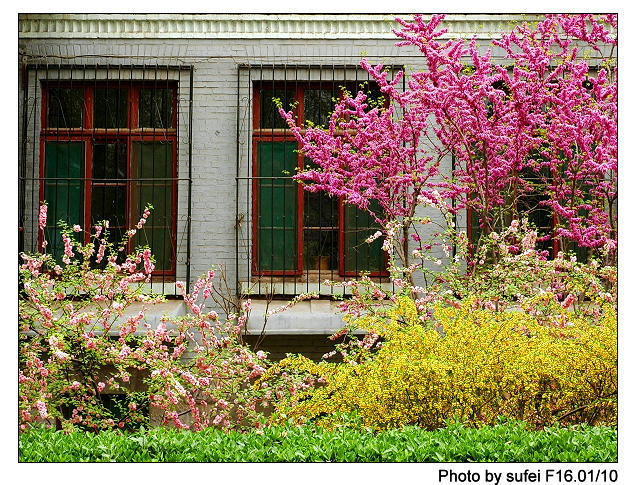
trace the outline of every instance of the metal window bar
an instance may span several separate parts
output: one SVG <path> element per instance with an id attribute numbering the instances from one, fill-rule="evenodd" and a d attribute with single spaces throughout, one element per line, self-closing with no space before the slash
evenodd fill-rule
<path id="1" fill-rule="evenodd" d="M 45 199 L 49 204 L 49 219 L 46 230 L 48 251 L 58 254 L 63 246 L 59 234 L 56 217 L 76 215 L 75 219 L 66 221 L 90 229 L 101 215 L 111 220 L 112 235 L 118 242 L 126 229 L 134 227 L 145 204 L 150 202 L 155 208 L 146 225 L 132 238 L 128 249 L 133 250 L 135 246 L 148 244 L 156 256 L 156 270 L 151 283 L 152 289 L 170 296 L 176 294 L 175 280 L 186 280 L 186 292 L 190 288 L 191 231 L 193 67 L 188 65 L 88 64 L 79 61 L 75 63 L 24 63 L 22 73 L 22 118 L 20 138 L 19 199 L 19 252 L 41 252 L 44 234 L 38 228 L 39 203 Z M 142 113 L 141 89 L 149 90 L 148 114 Z M 151 127 L 139 126 L 143 117 L 150 120 Z M 51 107 L 54 99 L 58 106 Z"/>
<path id="2" fill-rule="evenodd" d="M 325 115 L 324 97 L 339 98 L 343 86 L 355 95 L 362 82 L 369 88 L 373 83 L 368 74 L 355 64 L 238 64 L 237 85 L 236 219 L 235 226 L 236 255 L 235 284 L 238 294 L 269 295 L 283 299 L 300 293 L 317 291 L 323 297 L 347 294 L 347 289 L 324 284 L 325 278 L 338 283 L 369 272 L 373 281 L 392 287 L 385 264 L 385 254 L 380 250 L 381 240 L 371 249 L 365 239 L 375 231 L 374 224 L 358 210 L 345 205 L 343 200 L 334 201 L 326 195 L 311 198 L 298 184 L 293 192 L 287 188 L 293 174 L 275 173 L 274 166 L 303 167 L 306 161 L 299 154 L 290 161 L 287 144 L 293 143 L 297 153 L 298 147 L 286 124 L 280 124 L 278 111 L 270 98 L 279 96 L 286 110 L 289 96 L 295 104 L 295 114 L 301 123 L 306 122 L 310 112 L 316 117 L 316 123 L 321 123 Z M 401 66 L 389 66 L 390 75 L 395 76 Z M 295 211 L 289 210 L 292 194 L 295 199 Z M 270 192 L 265 200 L 262 192 L 266 187 Z M 277 231 L 275 218 L 281 223 Z"/>

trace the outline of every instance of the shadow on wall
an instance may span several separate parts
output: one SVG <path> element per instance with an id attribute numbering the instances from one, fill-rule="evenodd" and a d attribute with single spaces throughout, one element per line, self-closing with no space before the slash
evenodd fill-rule
<path id="1" fill-rule="evenodd" d="M 320 361 L 324 354 L 334 350 L 335 344 L 341 341 L 341 337 L 338 342 L 329 340 L 329 335 L 269 335 L 266 334 L 258 349 L 267 352 L 270 360 L 275 362 L 284 359 L 287 353 L 301 354 L 310 359 L 316 362 Z M 244 341 L 253 349 L 258 339 L 258 335 L 248 335 L 243 337 Z M 328 362 L 338 362 L 342 360 L 339 353 L 328 360 Z"/>

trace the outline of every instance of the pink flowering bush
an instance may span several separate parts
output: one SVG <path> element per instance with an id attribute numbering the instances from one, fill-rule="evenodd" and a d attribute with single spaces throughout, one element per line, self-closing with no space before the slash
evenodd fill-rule
<path id="1" fill-rule="evenodd" d="M 249 313 L 249 299 L 238 314 L 229 316 L 224 324 L 215 311 L 205 311 L 205 301 L 213 290 L 213 270 L 197 281 L 191 293 L 187 295 L 182 283 L 177 284 L 190 311 L 190 315 L 171 321 L 164 318 L 155 329 L 145 318 L 146 307 L 164 300 L 162 296 L 148 294 L 143 284 L 151 282 L 154 260 L 148 247 L 141 247 L 127 252 L 129 238 L 142 228 L 150 213 L 148 208 L 136 226 L 117 245 L 108 241 L 108 221 L 95 226 L 85 245 L 82 227 L 63 227 L 64 252 L 60 266 L 46 250 L 46 240 L 41 254 L 21 254 L 19 318 L 20 339 L 19 354 L 19 423 L 21 431 L 42 422 L 69 430 L 75 427 L 96 431 L 113 428 L 131 429 L 148 422 L 150 409 L 159 414 L 165 423 L 196 430 L 211 426 L 227 429 L 242 429 L 260 425 L 261 411 L 272 391 L 255 391 L 251 384 L 268 366 L 265 353 L 255 354 L 242 344 L 240 334 Z M 46 204 L 40 209 L 39 226 L 42 231 L 46 224 Z M 140 309 L 132 312 L 130 306 L 141 302 Z"/>
<path id="2" fill-rule="evenodd" d="M 192 293 L 186 294 L 182 283 L 177 284 L 190 311 L 187 316 L 168 322 L 162 322 L 156 330 L 149 329 L 141 345 L 145 348 L 145 357 L 151 374 L 147 381 L 150 403 L 163 411 L 163 423 L 173 423 L 176 427 L 198 430 L 208 427 L 248 430 L 262 426 L 263 409 L 268 407 L 273 392 L 268 389 L 257 390 L 252 385 L 269 365 L 264 352 L 254 352 L 242 343 L 241 335 L 249 314 L 251 300 L 243 301 L 240 314 L 230 314 L 224 323 L 215 311 L 205 311 L 205 303 L 198 303 L 200 295 L 204 302 L 211 294 L 214 271 L 210 271 L 195 283 Z M 183 419 L 184 415 L 188 418 L 187 422 Z"/>
<path id="3" fill-rule="evenodd" d="M 593 319 L 602 317 L 601 308 L 609 306 L 617 311 L 617 266 L 601 264 L 596 258 L 587 263 L 579 262 L 574 254 L 566 255 L 560 251 L 555 258 L 548 259 L 548 253 L 537 248 L 537 232 L 525 219 L 520 223 L 515 220 L 502 233 L 492 232 L 484 238 L 483 244 L 463 271 L 457 266 L 451 266 L 438 279 L 449 287 L 443 300 L 456 307 L 462 299 L 472 298 L 478 307 L 499 311 L 512 307 L 518 307 L 536 316 L 539 311 L 546 316 L 544 323 L 549 323 L 551 313 L 559 316 L 564 308 L 579 316 L 587 315 Z"/>
<path id="4" fill-rule="evenodd" d="M 126 255 L 127 237 L 117 245 L 108 241 L 108 221 L 94 227 L 88 243 L 83 244 L 83 230 L 78 226 L 63 226 L 62 235 L 64 250 L 60 267 L 51 254 L 46 253 L 47 241 L 42 242 L 43 252 L 31 255 L 23 254 L 19 272 L 20 285 L 19 318 L 20 339 L 19 362 L 19 388 L 20 428 L 24 430 L 31 423 L 43 420 L 49 424 L 80 425 L 88 429 L 123 428 L 135 427 L 146 421 L 142 411 L 147 405 L 147 399 L 127 388 L 131 370 L 139 366 L 129 355 L 136 329 L 144 317 L 143 311 L 123 319 L 123 311 L 134 302 L 150 303 L 162 300 L 159 296 L 145 295 L 139 283 L 149 281 L 154 265 L 149 248 L 140 248 Z M 125 394 L 128 408 L 114 415 L 103 392 L 107 387 L 111 393 Z M 38 227 L 42 232 L 46 224 L 47 205 L 41 205 Z M 142 226 L 148 216 L 148 212 L 139 220 Z M 124 322 L 115 324 L 117 317 Z"/>

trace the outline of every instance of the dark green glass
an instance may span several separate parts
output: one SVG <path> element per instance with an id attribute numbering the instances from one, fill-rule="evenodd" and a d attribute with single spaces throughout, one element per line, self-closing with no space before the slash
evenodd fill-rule
<path id="1" fill-rule="evenodd" d="M 57 222 L 61 220 L 70 225 L 83 225 L 84 205 L 84 142 L 56 142 L 50 141 L 45 143 L 44 192 L 44 199 L 48 204 L 47 225 L 45 229 L 45 236 L 49 245 L 48 250 L 59 263 L 63 254 L 64 247 L 61 237 L 61 230 Z"/>
<path id="2" fill-rule="evenodd" d="M 298 145 L 294 142 L 259 142 L 257 150 L 258 162 L 258 176 L 263 178 L 258 180 L 258 216 L 257 220 L 258 256 L 258 262 L 260 270 L 272 271 L 295 270 L 297 266 L 297 185 L 291 178 L 297 165 L 297 156 L 295 152 Z"/>
<path id="3" fill-rule="evenodd" d="M 172 187 L 173 167 L 173 142 L 134 142 L 132 148 L 131 172 L 138 180 L 132 180 L 130 193 L 131 201 L 131 222 L 136 223 L 148 204 L 152 205 L 153 209 L 146 223 L 141 230 L 137 232 L 133 243 L 137 246 L 149 245 L 156 260 L 155 266 L 157 270 L 170 270 L 173 266 L 174 249 L 173 244 L 173 191 Z"/>

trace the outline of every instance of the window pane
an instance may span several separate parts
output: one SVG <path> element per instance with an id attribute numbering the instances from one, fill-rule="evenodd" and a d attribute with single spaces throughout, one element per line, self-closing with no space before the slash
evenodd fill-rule
<path id="1" fill-rule="evenodd" d="M 126 143 L 116 142 L 118 143 L 95 143 L 93 146 L 93 154 L 92 177 L 98 179 L 126 179 Z"/>
<path id="2" fill-rule="evenodd" d="M 171 228 L 145 227 L 142 230 L 138 231 L 134 239 L 134 243 L 135 247 L 144 246 L 149 246 L 155 259 L 155 270 L 160 271 L 171 271 L 174 251 L 173 244 L 173 237 Z"/>
<path id="3" fill-rule="evenodd" d="M 152 142 L 137 142 L 133 143 L 133 166 L 136 168 L 131 172 L 140 178 L 172 178 L 173 174 L 173 167 L 172 160 L 173 146 L 172 142 L 164 142 L 154 141 Z"/>
<path id="4" fill-rule="evenodd" d="M 577 259 L 577 261 L 586 264 L 589 260 L 589 256 L 590 248 L 579 246 L 576 242 L 572 242 L 571 245 Z"/>
<path id="5" fill-rule="evenodd" d="M 315 125 L 324 127 L 328 126 L 330 116 L 333 111 L 336 101 L 333 97 L 337 97 L 337 91 L 332 92 L 332 89 L 306 89 L 304 95 L 304 118 L 305 122 L 310 121 Z"/>
<path id="6" fill-rule="evenodd" d="M 173 190 L 172 186 L 173 168 L 173 142 L 134 142 L 132 148 L 132 161 L 131 173 L 138 179 L 131 183 L 131 222 L 136 223 L 147 205 L 152 203 L 153 209 L 144 227 L 138 232 L 133 242 L 135 246 L 149 245 L 156 260 L 156 270 L 172 270 L 174 261 L 173 224 Z"/>
<path id="7" fill-rule="evenodd" d="M 139 127 L 146 128 L 157 128 L 166 129 L 172 127 L 172 117 L 173 89 L 168 88 L 146 89 L 140 89 L 139 110 Z"/>
<path id="8" fill-rule="evenodd" d="M 305 229 L 304 234 L 304 249 L 303 254 L 304 268 L 311 270 L 322 270 L 324 271 L 337 270 L 338 266 L 338 230 L 317 230 Z"/>
<path id="9" fill-rule="evenodd" d="M 313 192 L 304 191 L 304 225 L 307 229 L 308 227 L 321 228 L 337 228 L 339 215 L 338 206 L 338 201 L 335 197 L 331 197 L 323 191 Z"/>
<path id="10" fill-rule="evenodd" d="M 45 149 L 45 194 L 45 200 L 49 202 L 49 216 L 48 221 L 54 224 L 61 219 L 71 224 L 77 224 L 82 222 L 83 210 L 83 202 L 84 152 L 84 142 L 46 142 Z"/>
<path id="11" fill-rule="evenodd" d="M 259 231 L 258 248 L 258 257 L 259 269 L 263 271 L 295 271 L 297 267 L 296 250 L 296 234 L 294 229 L 284 229 L 283 230 L 277 229 L 278 230 L 264 229 Z"/>
<path id="12" fill-rule="evenodd" d="M 155 227 L 167 227 L 171 226 L 172 214 L 172 196 L 171 183 L 167 181 L 146 181 L 137 183 L 138 190 L 135 195 L 138 199 L 137 208 L 133 207 L 133 212 L 131 215 L 131 222 L 136 223 L 143 212 L 144 208 L 150 203 L 153 207 L 150 217 L 144 227 L 150 228 Z"/>
<path id="13" fill-rule="evenodd" d="M 83 225 L 84 206 L 83 201 L 84 153 L 84 142 L 45 142 L 45 165 L 44 198 L 48 205 L 48 215 L 45 236 L 49 244 L 48 250 L 60 262 L 64 247 L 62 242 L 60 229 L 57 224 L 60 219 L 70 225 L 78 224 Z"/>
<path id="14" fill-rule="evenodd" d="M 126 227 L 126 189 L 125 185 L 93 185 L 92 189 L 91 206 L 91 215 L 92 223 L 95 224 L 104 220 L 108 220 L 111 227 Z"/>
<path id="15" fill-rule="evenodd" d="M 470 211 L 471 217 L 470 223 L 471 227 L 471 243 L 475 248 L 479 247 L 479 242 L 481 238 L 482 233 L 478 211 L 474 209 Z"/>
<path id="16" fill-rule="evenodd" d="M 345 204 L 344 209 L 345 215 L 345 219 L 344 223 L 345 227 L 344 236 L 345 241 L 344 254 L 345 271 L 359 273 L 365 271 L 376 273 L 385 271 L 386 267 L 385 260 L 386 262 L 385 253 L 382 249 L 382 244 L 383 238 L 378 238 L 371 243 L 367 243 L 366 239 L 380 229 L 378 225 L 368 212 L 361 210 L 353 205 Z M 380 210 L 376 203 L 370 208 L 376 212 Z"/>
<path id="17" fill-rule="evenodd" d="M 528 221 L 537 228 L 538 236 L 544 236 L 552 232 L 553 224 L 553 219 L 551 211 L 548 207 L 540 205 L 541 200 L 546 198 L 540 194 L 534 194 L 527 194 L 521 197 L 518 204 L 518 211 L 521 218 L 527 217 Z M 537 242 L 536 246 L 539 251 L 548 250 L 551 258 L 552 240 Z"/>
<path id="18" fill-rule="evenodd" d="M 84 92 L 83 88 L 50 88 L 48 91 L 48 127 L 55 128 L 82 128 L 82 117 L 84 101 Z"/>
<path id="19" fill-rule="evenodd" d="M 258 179 L 258 217 L 257 221 L 258 261 L 261 270 L 277 271 L 284 270 L 295 270 L 297 266 L 297 185 L 290 177 L 297 165 L 296 142 L 259 142 L 258 147 L 258 177 L 275 177 Z"/>
<path id="20" fill-rule="evenodd" d="M 339 214 L 338 199 L 321 191 L 311 192 L 304 191 L 304 233 L 303 260 L 305 269 L 316 270 L 336 270 L 338 266 L 338 248 Z"/>
<path id="21" fill-rule="evenodd" d="M 95 128 L 124 128 L 128 126 L 128 89 L 118 89 L 114 87 L 100 88 L 95 89 L 94 102 L 94 124 Z"/>
<path id="22" fill-rule="evenodd" d="M 274 101 L 274 98 L 278 99 L 283 105 L 284 111 L 289 111 L 292 107 L 294 100 L 294 96 L 291 86 L 286 90 L 281 89 L 277 90 L 271 90 L 264 89 L 259 91 L 260 95 L 260 128 L 268 128 L 281 129 L 287 127 L 286 121 L 282 118 Z"/>
<path id="23" fill-rule="evenodd" d="M 531 191 L 522 195 L 518 200 L 517 209 L 520 218 L 527 218 L 530 223 L 536 227 L 539 237 L 544 236 L 552 233 L 553 227 L 553 217 L 551 209 L 540 203 L 549 199 L 545 192 L 545 182 L 542 181 L 542 176 L 549 180 L 550 176 L 545 170 L 537 174 L 533 170 L 526 168 L 521 175 L 524 181 L 529 184 Z M 550 258 L 552 257 L 553 242 L 551 240 L 536 243 L 537 250 L 547 250 Z"/>
<path id="24" fill-rule="evenodd" d="M 574 252 L 578 261 L 584 263 L 588 263 L 590 255 L 590 248 L 581 246 L 573 241 L 569 241 L 567 249 Z M 583 198 L 582 202 L 593 204 L 593 199 L 590 193 L 591 187 L 580 180 L 577 184 L 581 191 Z M 580 209 L 578 214 L 583 220 L 587 219 L 589 215 L 587 209 Z M 614 206 L 614 213 L 616 213 L 617 206 Z"/>

